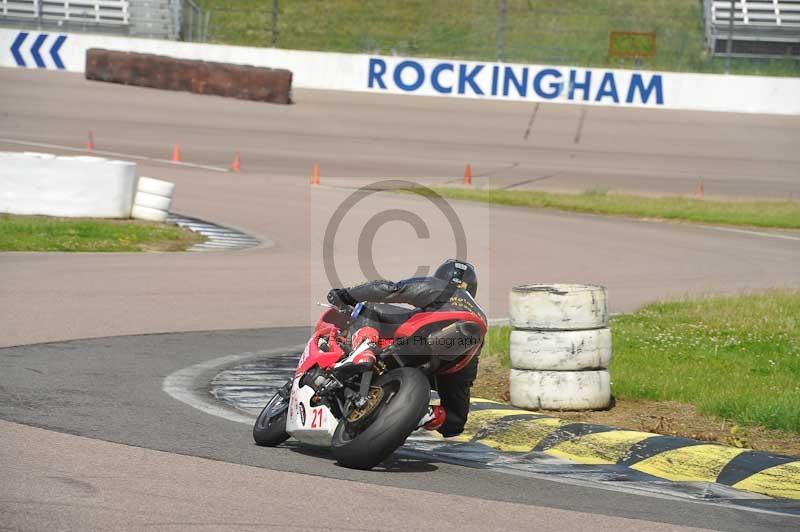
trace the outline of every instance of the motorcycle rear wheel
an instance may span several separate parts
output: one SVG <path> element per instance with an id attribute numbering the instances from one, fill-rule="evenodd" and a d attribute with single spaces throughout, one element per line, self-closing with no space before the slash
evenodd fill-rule
<path id="1" fill-rule="evenodd" d="M 332 437 L 332 451 L 339 464 L 354 469 L 371 469 L 392 455 L 396 449 L 402 445 L 410 434 L 416 429 L 420 420 L 426 412 L 430 399 L 430 385 L 426 376 L 417 369 L 404 367 L 387 372 L 376 379 L 372 386 L 382 388 L 381 403 L 376 408 L 377 412 L 371 416 L 373 420 L 365 427 L 358 423 L 351 423 L 345 418 L 341 419 Z"/>
<path id="2" fill-rule="evenodd" d="M 276 446 L 285 441 L 289 438 L 286 428 L 288 401 L 276 393 L 265 406 L 255 422 L 253 429 L 253 437 L 256 444 L 260 446 Z"/>

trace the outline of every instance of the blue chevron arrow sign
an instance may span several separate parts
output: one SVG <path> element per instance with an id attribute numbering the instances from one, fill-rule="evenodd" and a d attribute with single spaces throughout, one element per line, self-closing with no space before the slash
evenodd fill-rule
<path id="1" fill-rule="evenodd" d="M 49 33 L 39 33 L 32 41 L 30 48 L 30 54 L 37 68 L 48 68 L 47 64 L 42 56 L 42 48 L 49 37 Z M 28 66 L 22 54 L 23 47 L 29 36 L 29 32 L 19 32 L 11 45 L 10 50 L 18 67 L 24 67 Z M 67 35 L 57 35 L 54 39 L 50 39 L 49 50 L 49 55 L 55 68 L 63 70 L 65 66 L 60 56 L 60 50 L 67 38 Z M 47 46 L 44 50 L 48 50 Z"/>

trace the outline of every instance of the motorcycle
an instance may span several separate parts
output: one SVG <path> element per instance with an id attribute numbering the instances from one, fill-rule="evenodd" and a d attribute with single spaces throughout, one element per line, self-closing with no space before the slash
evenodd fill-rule
<path id="1" fill-rule="evenodd" d="M 371 469 L 392 455 L 418 427 L 428 411 L 432 380 L 437 374 L 457 372 L 469 363 L 480 348 L 487 326 L 480 317 L 466 311 L 428 312 L 387 304 L 360 304 L 342 309 L 328 307 L 317 322 L 301 356 L 294 375 L 268 402 L 255 422 L 253 436 L 256 443 L 262 446 L 276 446 L 292 437 L 304 444 L 331 448 L 338 464 L 355 469 Z"/>

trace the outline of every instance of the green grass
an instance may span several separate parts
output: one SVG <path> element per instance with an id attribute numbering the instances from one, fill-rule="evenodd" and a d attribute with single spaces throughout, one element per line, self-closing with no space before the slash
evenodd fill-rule
<path id="1" fill-rule="evenodd" d="M 612 320 L 613 356 L 611 367 L 612 393 L 618 398 L 681 402 L 695 405 L 702 412 L 747 425 L 760 425 L 768 428 L 800 432 L 800 291 L 773 291 L 764 294 L 729 297 L 713 297 L 650 305 L 633 314 L 621 316 Z M 501 355 L 508 366 L 508 326 L 490 331 L 484 353 Z"/>
<path id="2" fill-rule="evenodd" d="M 484 355 L 487 354 L 498 357 L 501 364 L 504 368 L 510 368 L 510 355 L 509 351 L 510 339 L 510 334 L 511 328 L 507 326 L 493 326 L 488 329 L 485 339 L 483 351 Z"/>
<path id="3" fill-rule="evenodd" d="M 0 214 L 0 251 L 50 251 L 87 252 L 140 251 L 179 251 L 204 240 L 202 236 L 173 225 L 129 220 L 111 220 L 56 218 L 37 216 L 20 216 Z"/>
<path id="4" fill-rule="evenodd" d="M 696 72 L 724 72 L 724 60 L 710 58 L 704 50 L 701 0 L 507 0 L 504 59 L 509 62 L 649 69 Z M 279 0 L 277 44 L 279 48 L 362 53 L 374 53 L 490 60 L 497 59 L 498 2 L 472 0 Z M 212 42 L 253 46 L 271 46 L 272 0 L 199 0 L 199 5 L 210 10 L 209 38 Z M 656 57 L 639 60 L 607 57 L 610 31 L 656 32 Z M 731 73 L 789 76 L 800 76 L 800 64 L 794 60 L 755 61 L 744 59 L 732 59 Z"/>
<path id="5" fill-rule="evenodd" d="M 554 193 L 531 190 L 510 190 L 437 187 L 432 189 L 435 193 L 447 198 L 476 201 L 513 206 L 543 208 L 585 213 L 664 219 L 699 223 L 770 228 L 800 229 L 800 202 L 789 200 L 718 201 L 677 196 L 649 197 L 593 191 L 589 191 L 579 194 Z M 416 189 L 419 194 L 432 194 L 425 189 Z"/>

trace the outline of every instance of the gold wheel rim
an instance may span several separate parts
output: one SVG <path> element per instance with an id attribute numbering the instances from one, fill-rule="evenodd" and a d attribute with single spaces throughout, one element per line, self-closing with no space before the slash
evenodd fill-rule
<path id="1" fill-rule="evenodd" d="M 353 423 L 363 419 L 373 412 L 380 403 L 384 394 L 383 388 L 379 387 L 371 387 L 368 396 L 367 404 L 360 408 L 355 409 L 347 416 L 347 420 L 349 423 Z"/>

